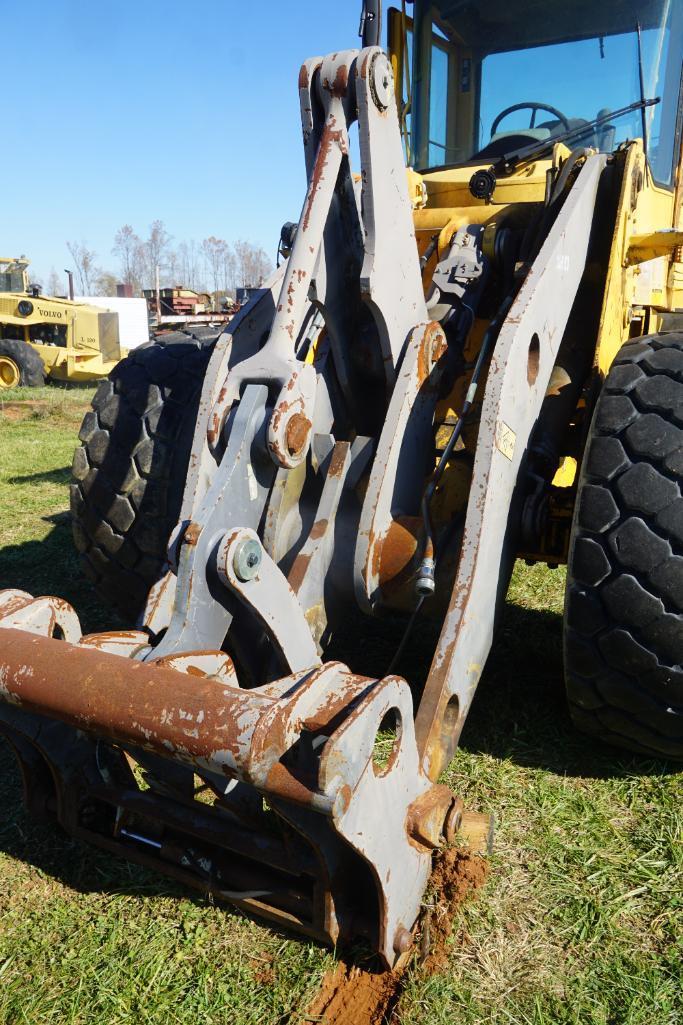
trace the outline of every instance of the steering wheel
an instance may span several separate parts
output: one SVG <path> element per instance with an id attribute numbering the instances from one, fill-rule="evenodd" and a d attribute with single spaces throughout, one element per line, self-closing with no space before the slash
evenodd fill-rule
<path id="1" fill-rule="evenodd" d="M 505 108 L 495 119 L 492 125 L 491 132 L 491 138 L 495 135 L 497 129 L 501 121 L 510 114 L 522 109 L 528 109 L 532 111 L 529 128 L 531 129 L 535 128 L 535 124 L 537 111 L 542 110 L 552 114 L 555 118 L 561 122 L 566 132 L 570 131 L 571 127 L 568 120 L 565 115 L 555 108 L 547 104 L 535 102 L 524 102 Z"/>

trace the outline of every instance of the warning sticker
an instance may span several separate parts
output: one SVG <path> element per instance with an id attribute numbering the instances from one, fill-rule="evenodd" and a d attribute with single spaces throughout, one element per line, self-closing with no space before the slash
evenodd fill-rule
<path id="1" fill-rule="evenodd" d="M 503 421 L 498 421 L 496 426 L 495 443 L 499 451 L 509 460 L 513 460 L 516 440 L 516 433 Z"/>

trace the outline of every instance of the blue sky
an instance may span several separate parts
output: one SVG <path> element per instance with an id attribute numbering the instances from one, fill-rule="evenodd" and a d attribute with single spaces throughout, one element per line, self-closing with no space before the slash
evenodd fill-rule
<path id="1" fill-rule="evenodd" d="M 124 0 L 0 0 L 3 34 L 5 165 L 0 256 L 28 255 L 32 262 L 32 277 L 46 284 L 49 272 L 73 265 L 65 241 L 85 242 L 96 251 L 100 268 L 117 272 L 117 261 L 111 250 L 116 229 L 128 222 L 144 237 L 152 220 L 161 219 L 177 244 L 213 234 L 231 241 L 245 237 L 274 255 L 281 223 L 298 219 L 305 187 L 297 89 L 298 68 L 305 58 L 356 46 L 361 0 Z M 569 46 L 543 48 L 532 62 L 523 53 L 490 58 L 491 82 L 483 101 L 485 137 L 500 106 L 532 97 L 554 103 L 571 116 L 595 117 L 601 107 L 620 107 L 637 97 L 635 35 L 607 40 L 602 55 L 596 40 Z M 656 32 L 644 32 L 644 50 L 649 57 Z M 639 131 L 639 115 L 630 134 Z"/>
<path id="2" fill-rule="evenodd" d="M 34 0 L 31 4 L 2 0 L 5 164 L 0 255 L 28 255 L 35 278 L 46 280 L 53 265 L 58 272 L 70 265 L 65 240 L 88 241 L 103 268 L 117 268 L 111 249 L 114 232 L 126 222 L 144 235 L 151 220 L 161 218 L 176 242 L 215 234 L 229 240 L 248 238 L 274 254 L 282 221 L 297 220 L 305 188 L 297 90 L 298 69 L 305 58 L 356 46 L 361 0 L 259 0 L 251 3 L 234 0 L 115 0 Z"/>

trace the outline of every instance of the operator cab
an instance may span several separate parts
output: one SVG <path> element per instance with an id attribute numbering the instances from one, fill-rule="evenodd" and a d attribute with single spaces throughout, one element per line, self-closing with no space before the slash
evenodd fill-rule
<path id="1" fill-rule="evenodd" d="M 29 264 L 28 260 L 8 258 L 0 258 L 0 293 L 27 293 L 29 289 L 29 284 L 27 268 Z"/>
<path id="2" fill-rule="evenodd" d="M 608 153 L 630 139 L 645 137 L 654 180 L 667 187 L 674 182 L 675 155 L 680 145 L 680 88 L 683 53 L 683 3 L 676 0 L 488 0 L 415 0 L 412 19 L 405 8 L 390 13 L 390 42 L 396 70 L 402 72 L 402 127 L 410 165 L 421 171 L 472 163 L 501 161 L 509 153 L 547 148 L 555 141 L 565 141 L 570 148 L 590 147 Z"/>

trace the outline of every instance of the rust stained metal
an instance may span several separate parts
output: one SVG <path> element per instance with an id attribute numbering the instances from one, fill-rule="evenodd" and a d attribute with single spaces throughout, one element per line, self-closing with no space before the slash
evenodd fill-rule
<path id="1" fill-rule="evenodd" d="M 298 594 L 305 578 L 308 567 L 313 556 L 309 554 L 300 553 L 296 558 L 288 577 L 289 584 L 295 594 Z"/>
<path id="2" fill-rule="evenodd" d="M 329 158 L 332 148 L 337 147 L 342 155 L 348 155 L 348 138 L 346 130 L 336 128 L 337 121 L 335 115 L 331 115 L 323 129 L 319 147 L 309 187 L 307 202 L 304 211 L 302 227 L 305 233 L 308 229 L 317 193 L 324 179 Z"/>
<path id="3" fill-rule="evenodd" d="M 215 448 L 218 444 L 221 435 L 226 413 L 226 402 L 228 391 L 227 387 L 223 385 L 209 416 L 207 431 L 207 440 L 210 447 Z"/>
<path id="4" fill-rule="evenodd" d="M 328 476 L 332 478 L 337 478 L 342 475 L 345 469 L 347 457 L 348 446 L 341 446 L 335 445 L 332 454 L 328 471 Z"/>
<path id="5" fill-rule="evenodd" d="M 307 443 L 312 425 L 311 420 L 302 413 L 295 413 L 290 417 L 285 431 L 287 447 L 290 455 L 296 456 L 303 450 Z"/>
<path id="6" fill-rule="evenodd" d="M 314 786 L 308 785 L 293 774 L 287 766 L 278 761 L 272 766 L 265 780 L 264 789 L 272 796 L 306 807 L 315 806 L 317 810 L 328 812 L 331 807 L 331 802 L 323 795 L 316 792 Z"/>
<path id="7" fill-rule="evenodd" d="M 318 540 L 324 536 L 329 526 L 329 521 L 323 518 L 315 521 L 308 537 L 312 540 Z"/>
<path id="8" fill-rule="evenodd" d="M 81 637 L 80 623 L 72 607 L 65 600 L 53 596 L 33 597 L 24 592 L 9 590 L 0 593 L 0 627 L 22 629 L 35 634 L 50 636 L 57 635 L 72 643 L 79 641 Z"/>
<path id="9" fill-rule="evenodd" d="M 195 522 L 190 522 L 185 529 L 183 536 L 183 542 L 188 545 L 192 546 L 196 546 L 199 540 L 201 533 L 201 526 Z"/>
<path id="10" fill-rule="evenodd" d="M 336 69 L 335 78 L 331 81 L 327 78 L 323 79 L 322 87 L 333 96 L 341 99 L 345 97 L 347 92 L 349 81 L 349 70 L 348 66 L 344 64 L 339 64 Z"/>
<path id="11" fill-rule="evenodd" d="M 418 465 L 401 458 L 405 432 L 410 431 L 413 446 L 428 445 L 433 437 L 433 420 L 439 385 L 445 362 L 446 340 L 440 325 L 429 321 L 413 329 L 392 397 L 380 440 L 363 506 L 355 558 L 356 568 L 356 596 L 369 612 L 385 593 L 380 583 L 382 568 L 382 551 L 393 521 L 392 508 L 401 506 L 400 494 L 408 501 L 424 487 L 423 473 Z M 391 563 L 392 542 L 387 555 Z"/>
<path id="12" fill-rule="evenodd" d="M 109 631 L 82 636 L 78 642 L 79 646 L 103 650 L 126 657 L 134 657 L 149 646 L 149 636 L 146 632 L 137 630 L 127 631 Z"/>
<path id="13" fill-rule="evenodd" d="M 380 587 L 385 594 L 400 589 L 412 578 L 412 564 L 418 550 L 418 541 L 423 529 L 421 518 L 404 516 L 392 520 L 390 527 L 381 544 L 372 549 L 380 555 L 377 574 Z"/>
<path id="14" fill-rule="evenodd" d="M 512 499 L 531 433 L 536 425 L 557 356 L 557 350 L 584 271 L 599 182 L 606 159 L 599 155 L 588 157 L 529 274 L 524 281 L 497 338 L 486 385 L 476 455 L 457 576 L 432 665 L 415 720 L 417 738 L 425 771 L 434 781 L 453 754 L 492 643 L 497 600 L 507 587 L 508 561 L 505 556 Z M 532 355 L 539 357 L 531 381 L 528 372 L 530 342 L 536 335 L 540 340 Z"/>
<path id="15" fill-rule="evenodd" d="M 0 698 L 21 708 L 46 715 L 81 729 L 194 765 L 211 768 L 229 775 L 233 774 L 258 714 L 273 703 L 268 698 L 150 663 L 133 661 L 95 649 L 84 648 L 7 628 L 0 663 Z"/>
<path id="16" fill-rule="evenodd" d="M 211 679 L 234 686 L 239 687 L 237 675 L 232 658 L 226 652 L 202 650 L 164 656 L 151 660 L 151 663 L 199 677 Z"/>
<path id="17" fill-rule="evenodd" d="M 0 650 L 0 724 L 34 725 L 44 746 L 55 736 L 90 753 L 68 764 L 62 747 L 44 761 L 71 771 L 63 791 L 74 807 L 71 779 L 85 780 L 79 801 L 103 801 L 116 815 L 93 816 L 106 824 L 70 823 L 73 836 L 100 829 L 102 846 L 127 852 L 135 840 L 115 833 L 126 819 L 148 824 L 153 838 L 169 827 L 162 854 L 176 869 L 196 859 L 195 834 L 211 845 L 211 879 L 236 825 L 250 823 L 234 842 L 235 871 L 247 891 L 272 885 L 285 891 L 249 897 L 227 890 L 234 903 L 330 938 L 355 936 L 360 921 L 389 967 L 406 950 L 431 868 L 431 852 L 455 821 L 453 794 L 430 784 L 416 743 L 411 690 L 401 678 L 367 679 L 336 663 L 321 664 L 328 602 L 336 599 L 339 546 L 362 533 L 370 540 L 352 586 L 361 578 L 364 606 L 408 581 L 419 544 L 419 518 L 393 518 L 397 509 L 414 511 L 425 468 L 415 456 L 433 442 L 433 408 L 447 343 L 439 326 L 429 321 L 420 274 L 393 94 L 383 65 L 381 82 L 370 89 L 373 61 L 385 58 L 375 49 L 308 62 L 298 75 L 309 184 L 291 257 L 250 330 L 218 346 L 204 387 L 182 512 L 170 545 L 176 564 L 163 597 L 151 596 L 146 615 L 156 622 L 148 633 L 98 635 L 79 646 L 21 632 L 8 620 Z M 341 306 L 360 291 L 371 301 L 379 331 L 379 350 L 371 366 L 382 373 L 390 408 L 380 437 L 365 437 L 351 412 L 339 441 L 335 405 L 322 391 L 325 380 L 294 346 L 298 339 L 314 340 L 311 306 L 332 325 Z M 254 659 L 252 690 L 241 690 L 232 660 L 220 647 L 238 651 L 237 632 L 246 621 L 260 630 L 291 675 L 272 680 L 272 661 Z M 120 746 L 146 771 L 151 788 L 136 804 L 90 760 L 94 746 L 85 733 L 103 739 L 97 750 L 126 768 Z M 33 632 L 49 633 L 68 609 L 26 598 L 13 599 L 15 615 L 34 610 Z M 334 197 L 345 194 L 353 216 L 353 249 L 324 264 L 342 221 Z M 359 119 L 363 199 L 357 208 L 348 161 L 348 126 Z M 376 768 L 372 750 L 387 714 L 396 717 L 396 738 L 388 764 Z M 218 799 L 213 820 L 193 806 L 195 771 Z M 256 547 L 255 575 L 237 575 L 235 546 L 248 540 Z M 356 533 L 360 478 L 374 458 L 365 503 L 373 511 Z M 286 884 L 262 867 L 292 852 Z M 264 428 L 278 471 L 255 455 Z M 346 892 L 342 872 L 363 881 L 358 894 Z M 280 851 L 266 835 L 275 815 Z M 46 731 L 40 715 L 68 725 Z M 320 438 L 309 461 L 305 458 L 314 433 Z M 288 583 L 281 571 L 296 551 Z M 396 303 L 396 281 L 404 302 Z"/>
<path id="18" fill-rule="evenodd" d="M 353 674 L 342 664 L 330 662 L 293 683 L 292 691 L 260 718 L 253 731 L 248 757 L 244 764 L 247 777 L 258 785 L 264 785 L 274 765 L 282 759 L 304 730 L 311 732 L 324 731 L 342 713 L 348 710 L 350 715 L 354 714 L 356 699 L 376 686 L 376 682 Z"/>
<path id="19" fill-rule="evenodd" d="M 452 813 L 454 806 L 462 808 L 462 803 L 448 787 L 438 784 L 434 784 L 410 805 L 406 822 L 406 832 L 415 842 L 430 849 L 435 849 L 452 836 L 448 837 L 447 832 L 452 832 L 454 817 Z M 449 829 L 446 825 L 450 822 Z"/>

